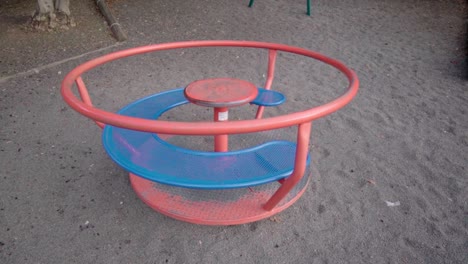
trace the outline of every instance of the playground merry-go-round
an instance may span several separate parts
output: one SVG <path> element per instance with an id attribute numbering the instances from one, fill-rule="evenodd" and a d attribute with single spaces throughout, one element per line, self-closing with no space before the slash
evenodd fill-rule
<path id="1" fill-rule="evenodd" d="M 61 91 L 65 102 L 81 114 L 93 120 L 103 129 L 102 140 L 104 148 L 113 161 L 129 172 L 130 182 L 137 195 L 154 210 L 176 219 L 198 224 L 215 225 L 230 225 L 248 223 L 269 217 L 291 206 L 305 191 L 310 179 L 309 169 L 311 158 L 309 146 L 312 122 L 340 109 L 350 102 L 357 93 L 359 84 L 356 74 L 342 63 L 310 50 L 280 44 L 248 41 L 190 41 L 146 46 L 119 51 L 91 60 L 73 69 L 63 80 Z M 268 50 L 268 67 L 265 86 L 261 87 L 246 80 L 224 77 L 195 80 L 183 87 L 151 95 L 130 103 L 116 113 L 105 111 L 94 106 L 81 75 L 100 65 L 126 57 L 165 50 L 194 48 L 199 47 L 231 47 Z M 287 99 L 283 93 L 271 89 L 275 72 L 276 57 L 279 52 L 291 53 L 316 59 L 337 69 L 347 77 L 349 84 L 345 92 L 328 103 L 302 111 L 264 118 L 263 113 L 266 107 L 275 107 L 284 103 Z M 230 149 L 230 135 L 278 130 L 289 127 L 297 127 L 295 140 L 272 139 L 264 143 L 235 150 Z M 186 104 L 212 108 L 212 119 L 203 121 L 171 121 L 159 119 L 163 114 Z M 212 151 L 203 151 L 172 144 L 169 139 L 178 135 L 191 136 L 210 136 L 214 137 Z M 229 120 L 229 109 L 240 108 L 250 104 L 258 106 L 255 116 L 242 120 Z M 79 96 L 74 93 L 75 86 Z"/>

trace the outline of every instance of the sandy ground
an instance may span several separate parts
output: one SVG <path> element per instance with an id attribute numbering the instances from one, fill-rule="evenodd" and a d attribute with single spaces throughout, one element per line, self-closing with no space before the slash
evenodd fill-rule
<path id="1" fill-rule="evenodd" d="M 468 84 L 466 80 L 464 3 L 460 1 L 385 1 L 367 0 L 345 1 L 313 1 L 312 17 L 306 17 L 304 1 L 278 0 L 257 0 L 253 8 L 247 8 L 248 1 L 233 0 L 166 1 L 158 0 L 112 1 L 112 7 L 130 40 L 117 46 L 90 0 L 71 6 L 78 25 L 68 31 L 36 33 L 22 30 L 33 5 L 25 1 L 1 1 L 0 14 L 0 263 L 468 263 L 468 178 L 467 168 L 468 146 Z M 341 60 L 356 71 L 361 81 L 360 93 L 349 106 L 314 123 L 311 150 L 317 172 L 304 196 L 294 205 L 272 219 L 239 226 L 221 227 L 198 226 L 174 220 L 153 211 L 137 198 L 130 186 L 125 172 L 111 161 L 102 149 L 99 128 L 63 104 L 59 89 L 64 74 L 85 61 L 108 52 L 138 45 L 194 39 L 232 39 L 276 42 L 308 48 Z M 104 66 L 86 75 L 85 80 L 98 106 L 113 111 L 140 97 L 186 84 L 199 78 L 232 76 L 249 80 L 259 85 L 263 85 L 267 52 L 217 49 L 199 50 L 169 52 L 127 59 Z M 289 100 L 283 106 L 267 111 L 268 117 L 305 109 L 328 101 L 343 92 L 345 81 L 336 71 L 317 62 L 297 56 L 281 55 L 273 88 L 286 94 Z M 392 208 L 386 201 L 401 204 Z"/>

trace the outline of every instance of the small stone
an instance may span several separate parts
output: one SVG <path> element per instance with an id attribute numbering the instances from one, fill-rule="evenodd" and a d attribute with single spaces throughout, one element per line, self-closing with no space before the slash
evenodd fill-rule
<path id="1" fill-rule="evenodd" d="M 54 21 L 51 21 L 49 24 L 49 28 L 53 29 L 57 27 L 58 24 Z"/>

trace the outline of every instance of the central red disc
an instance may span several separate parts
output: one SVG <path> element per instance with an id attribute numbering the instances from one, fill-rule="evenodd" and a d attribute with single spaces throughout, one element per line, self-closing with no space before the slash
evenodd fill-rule
<path id="1" fill-rule="evenodd" d="M 187 99 L 191 102 L 198 105 L 210 107 L 230 107 L 242 105 L 252 101 L 258 96 L 258 90 L 255 85 L 247 81 L 238 79 L 226 78 L 217 78 L 213 79 L 206 79 L 193 82 L 186 87 L 184 93 Z"/>

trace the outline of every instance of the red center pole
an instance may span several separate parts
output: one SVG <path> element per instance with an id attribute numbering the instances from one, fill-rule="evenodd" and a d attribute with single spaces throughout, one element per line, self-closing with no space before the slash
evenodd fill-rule
<path id="1" fill-rule="evenodd" d="M 227 152 L 228 150 L 228 135 L 226 134 L 224 135 L 216 135 L 214 138 L 214 151 L 217 152 Z M 228 108 L 224 107 L 215 107 L 214 110 L 214 121 L 216 122 L 220 122 L 227 121 L 228 119 Z"/>

